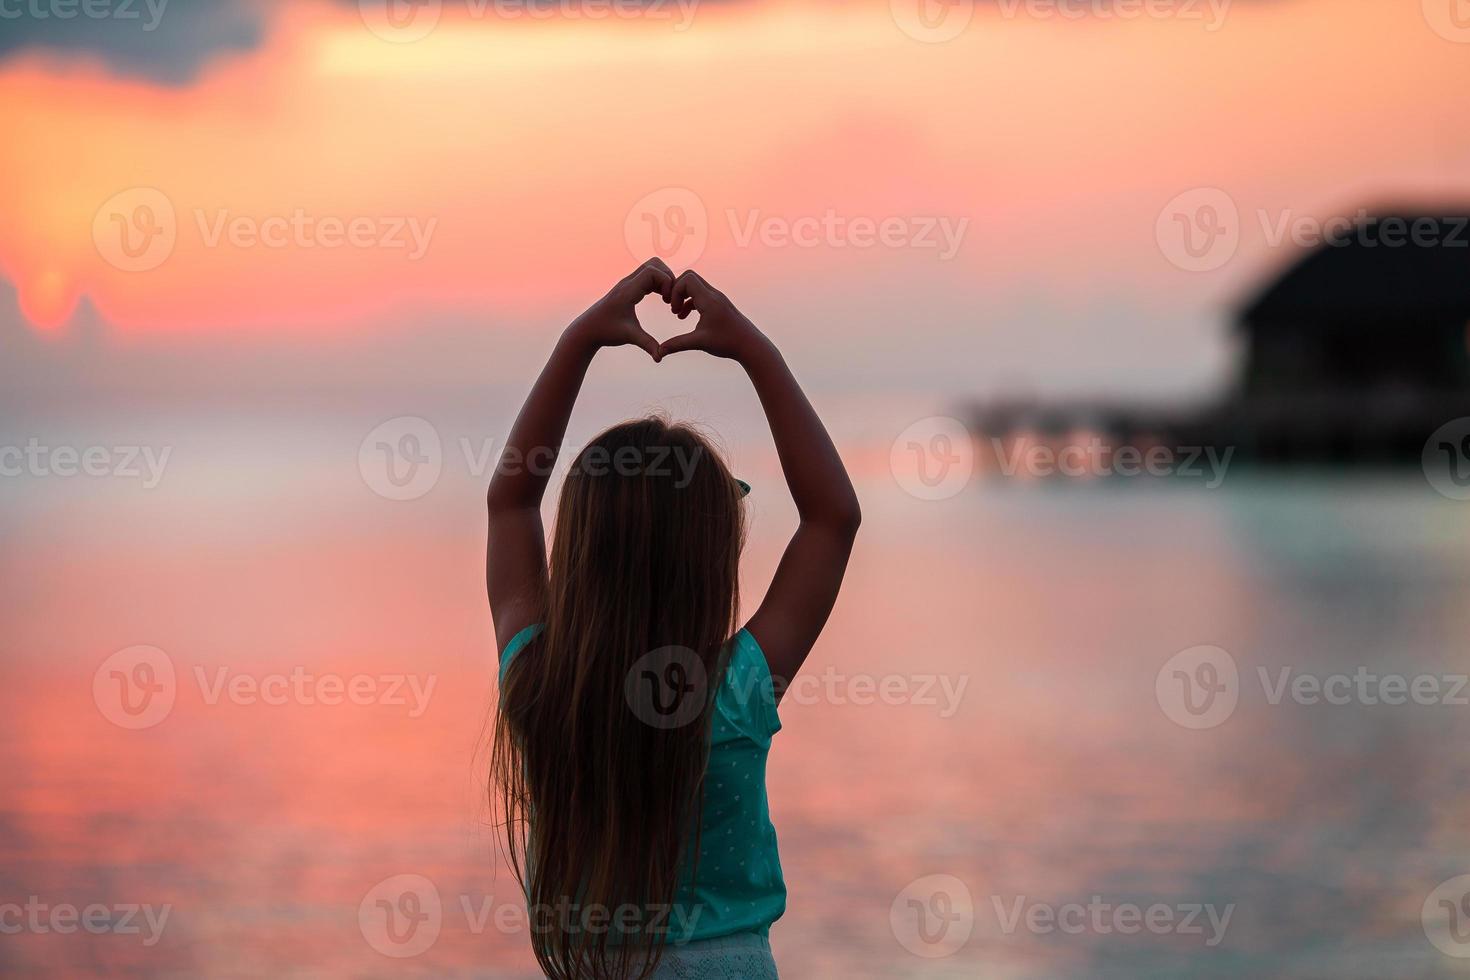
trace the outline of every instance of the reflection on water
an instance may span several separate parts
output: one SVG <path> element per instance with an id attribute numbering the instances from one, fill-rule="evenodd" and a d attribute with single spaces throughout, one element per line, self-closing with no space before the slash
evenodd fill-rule
<path id="1" fill-rule="evenodd" d="M 1232 477 L 1220 491 L 1130 482 L 1026 489 L 988 485 L 946 502 L 914 501 L 878 471 L 863 478 L 867 522 L 846 595 L 807 671 L 813 685 L 792 693 L 772 756 L 771 793 L 792 902 L 772 938 L 789 977 L 1364 977 L 1453 975 L 1460 964 L 1429 941 L 1420 915 L 1436 885 L 1470 870 L 1466 742 L 1470 707 L 1444 703 L 1466 662 L 1469 512 L 1413 480 L 1348 483 Z M 3 521 L 4 789 L 0 812 L 0 925 L 0 970 L 196 975 L 535 975 L 512 880 L 498 865 L 475 775 L 493 676 L 479 573 L 483 515 L 475 483 L 453 478 L 419 503 L 389 503 L 335 477 L 241 487 L 186 468 L 151 495 L 92 482 L 9 488 Z M 1171 684 L 1198 709 L 1222 673 L 1159 672 L 1176 653 L 1218 646 L 1235 676 L 1234 707 L 1191 728 L 1170 719 Z M 790 515 L 760 499 L 750 565 L 752 588 L 765 581 Z M 1439 704 L 1368 703 L 1388 674 L 1439 680 Z M 123 680 L 168 689 L 174 700 L 155 725 L 136 728 L 143 702 L 123 700 Z M 1311 683 L 1367 673 L 1344 704 L 1310 696 Z"/>

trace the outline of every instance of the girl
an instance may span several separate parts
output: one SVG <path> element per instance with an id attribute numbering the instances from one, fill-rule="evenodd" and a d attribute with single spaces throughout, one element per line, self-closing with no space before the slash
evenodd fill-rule
<path id="1" fill-rule="evenodd" d="M 676 277 L 656 258 L 633 272 L 566 329 L 517 418 L 489 489 L 488 593 L 501 655 L 501 692 L 491 760 L 491 801 L 504 809 L 509 860 L 527 896 L 534 955 L 552 978 L 777 977 L 767 936 L 784 909 L 786 893 L 765 793 L 765 764 L 781 695 L 813 646 L 835 602 L 860 520 L 858 501 L 836 449 L 775 346 L 717 290 L 691 271 Z M 652 418 L 617 425 L 597 437 L 572 463 L 560 495 L 549 562 L 539 507 L 580 386 L 598 349 L 632 344 L 659 362 L 669 354 L 696 350 L 735 361 L 747 372 L 764 409 L 800 520 L 761 605 L 739 631 L 738 565 L 745 532 L 741 485 L 707 441 L 688 427 Z M 656 292 L 681 319 L 698 312 L 695 330 L 659 344 L 639 325 L 634 306 Z"/>

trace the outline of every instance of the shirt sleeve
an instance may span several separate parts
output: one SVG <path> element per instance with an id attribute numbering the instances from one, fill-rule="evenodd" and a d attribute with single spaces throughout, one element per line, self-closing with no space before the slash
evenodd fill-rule
<path id="1" fill-rule="evenodd" d="M 742 630 L 735 636 L 721 696 L 727 703 L 724 712 L 737 719 L 740 727 L 760 743 L 768 744 L 771 738 L 781 727 L 774 694 L 773 680 L 763 652 L 754 636 L 746 630 Z"/>
<path id="2" fill-rule="evenodd" d="M 542 624 L 534 624 L 526 627 L 513 636 L 500 655 L 499 678 L 503 683 L 506 670 L 514 656 L 526 647 L 543 629 Z"/>

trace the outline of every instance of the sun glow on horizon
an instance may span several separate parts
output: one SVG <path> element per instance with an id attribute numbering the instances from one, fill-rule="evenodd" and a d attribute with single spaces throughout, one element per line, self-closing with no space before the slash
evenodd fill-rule
<path id="1" fill-rule="evenodd" d="M 431 36 L 412 44 L 389 44 L 366 29 L 356 13 L 329 6 L 279 6 L 262 49 L 220 59 L 192 84 L 175 89 L 111 76 L 102 68 L 25 55 L 0 64 L 0 89 L 14 137 L 0 148 L 8 220 L 0 230 L 0 272 L 16 284 L 24 316 L 39 328 L 63 327 L 84 296 L 107 322 L 125 330 L 350 328 L 395 310 L 537 311 L 571 281 L 601 282 L 634 259 L 631 207 L 665 188 L 693 189 L 706 261 L 760 275 L 861 289 L 898 268 L 950 289 L 1051 290 L 1057 254 L 1091 254 L 1069 288 L 1182 294 L 1201 285 L 1162 260 L 1152 233 L 1159 187 L 1228 186 L 1241 203 L 1286 198 L 1314 207 L 1340 207 L 1342 190 L 1318 187 L 1319 161 L 1414 188 L 1445 187 L 1466 138 L 1437 125 L 1460 112 L 1468 97 L 1439 83 L 1464 56 L 1421 23 L 1365 4 L 1336 15 L 1335 44 L 1305 51 L 1290 41 L 1309 29 L 1312 7 L 1235 9 L 1220 31 L 1156 20 L 1112 26 L 1009 18 L 981 11 L 967 33 L 945 44 L 918 44 L 899 30 L 884 5 L 744 5 L 704 9 L 687 26 L 630 19 L 484 22 L 449 15 Z M 829 211 L 860 221 L 924 215 L 968 220 L 968 236 L 950 261 L 825 241 L 814 247 L 766 247 L 741 231 L 771 217 L 788 222 Z M 1322 71 L 1356 40 L 1369 38 L 1396 67 L 1391 84 L 1371 74 L 1328 81 Z M 1413 117 L 1399 144 L 1385 146 L 1374 132 Z"/>

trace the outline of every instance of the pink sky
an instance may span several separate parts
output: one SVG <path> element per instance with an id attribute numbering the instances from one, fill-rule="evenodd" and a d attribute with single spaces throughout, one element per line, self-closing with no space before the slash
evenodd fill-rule
<path id="1" fill-rule="evenodd" d="M 357 332 L 391 325 L 485 318 L 501 329 L 558 318 L 596 295 L 649 249 L 647 219 L 695 232 L 663 241 L 672 258 L 800 315 L 808 340 L 863 338 L 868 355 L 905 358 L 879 339 L 900 321 L 907 346 L 953 350 L 954 360 L 1030 376 L 1068 350 L 1103 374 L 1143 358 L 1153 372 L 1220 373 L 1223 309 L 1291 252 L 1262 242 L 1262 221 L 1343 213 L 1384 200 L 1469 198 L 1470 46 L 1442 37 L 1419 4 L 1301 1 L 1182 7 L 1173 17 L 1064 19 L 1049 5 L 983 5 L 954 40 L 924 44 L 901 29 L 901 4 L 709 4 L 648 19 L 504 19 L 449 3 L 435 31 L 413 43 L 389 43 L 367 28 L 353 5 L 274 5 L 261 48 L 220 57 L 182 88 L 117 77 L 98 64 L 27 53 L 0 63 L 9 137 L 1 147 L 0 277 L 15 284 L 21 316 L 42 331 L 60 330 L 85 298 L 112 329 L 129 334 Z M 1160 213 L 1174 196 L 1201 186 L 1225 191 L 1241 211 L 1240 254 L 1207 274 L 1176 268 L 1155 234 Z M 169 230 L 139 257 L 119 252 L 124 224 L 139 247 L 144 227 Z"/>

